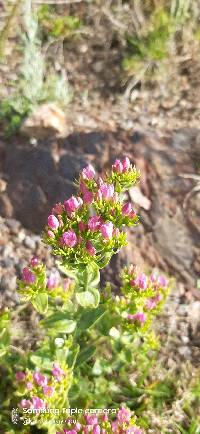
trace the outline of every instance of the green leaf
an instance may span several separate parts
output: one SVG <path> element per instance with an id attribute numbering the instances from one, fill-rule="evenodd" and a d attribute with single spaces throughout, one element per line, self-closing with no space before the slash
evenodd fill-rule
<path id="1" fill-rule="evenodd" d="M 100 295 L 98 290 L 94 288 L 90 288 L 90 290 L 88 290 L 78 293 L 76 293 L 76 299 L 79 305 L 80 305 L 85 308 L 95 308 L 98 306 L 100 299 Z"/>
<path id="2" fill-rule="evenodd" d="M 89 346 L 85 348 L 86 349 L 81 350 L 77 358 L 76 362 L 75 367 L 78 367 L 84 363 L 89 359 L 92 357 L 96 350 L 96 347 L 92 345 Z"/>
<path id="3" fill-rule="evenodd" d="M 82 314 L 78 323 L 77 331 L 79 335 L 82 331 L 83 331 L 88 329 L 93 326 L 94 326 L 95 323 L 99 321 L 106 312 L 106 311 L 105 307 L 100 305 L 100 306 L 95 309 L 88 309 L 84 310 Z"/>
<path id="4" fill-rule="evenodd" d="M 60 312 L 55 312 L 57 313 L 53 314 L 49 317 L 44 320 L 41 321 L 42 325 L 47 329 L 49 329 L 54 332 L 57 333 L 71 333 L 75 330 L 76 326 L 76 322 L 70 319 L 66 318 L 66 313 Z"/>
<path id="5" fill-rule="evenodd" d="M 75 268 L 70 267 L 65 264 L 60 263 L 62 262 L 57 262 L 58 269 L 64 274 L 71 278 L 75 279 L 76 281 L 77 279 L 78 270 Z"/>
<path id="6" fill-rule="evenodd" d="M 45 370 L 51 370 L 52 368 L 52 360 L 41 353 L 41 355 L 34 354 L 30 355 L 30 360 L 36 367 L 41 368 Z"/>
<path id="7" fill-rule="evenodd" d="M 87 265 L 83 273 L 83 283 L 85 288 L 91 287 L 95 287 L 99 284 L 100 278 L 99 267 L 94 263 Z"/>
<path id="8" fill-rule="evenodd" d="M 48 294 L 46 293 L 40 293 L 36 295 L 36 297 L 31 300 L 32 303 L 35 309 L 41 314 L 45 314 L 47 312 L 48 306 Z"/>

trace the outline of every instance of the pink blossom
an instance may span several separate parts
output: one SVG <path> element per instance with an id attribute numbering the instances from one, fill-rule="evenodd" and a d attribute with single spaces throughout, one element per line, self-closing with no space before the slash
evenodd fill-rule
<path id="1" fill-rule="evenodd" d="M 64 202 L 65 209 L 68 215 L 71 216 L 71 214 L 77 210 L 82 206 L 83 202 L 83 200 L 79 197 L 72 196 L 71 198 Z"/>
<path id="2" fill-rule="evenodd" d="M 52 239 L 55 238 L 55 234 L 50 230 L 48 230 L 47 233 L 50 239 L 51 237 Z"/>
<path id="3" fill-rule="evenodd" d="M 153 272 L 150 277 L 151 282 L 153 283 L 157 281 L 157 278 L 155 274 Z"/>
<path id="4" fill-rule="evenodd" d="M 25 267 L 24 269 L 23 267 L 22 274 L 22 278 L 25 283 L 29 283 L 30 284 L 36 281 L 34 280 L 36 279 L 35 276 L 29 268 Z"/>
<path id="5" fill-rule="evenodd" d="M 156 302 L 154 298 L 150 298 L 146 301 L 145 306 L 146 308 L 152 310 L 150 309 L 154 309 L 155 308 L 157 303 Z"/>
<path id="6" fill-rule="evenodd" d="M 92 243 L 88 240 L 86 243 L 86 249 L 90 256 L 94 256 L 96 254 L 96 250 Z"/>
<path id="7" fill-rule="evenodd" d="M 132 210 L 132 206 L 130 202 L 127 202 L 127 203 L 123 205 L 122 210 L 122 214 L 126 216 L 130 216 L 128 215 L 130 214 Z"/>
<path id="8" fill-rule="evenodd" d="M 95 175 L 95 171 L 92 165 L 90 163 L 87 167 L 82 170 L 82 175 L 83 179 L 88 179 L 86 180 L 93 179 Z"/>
<path id="9" fill-rule="evenodd" d="M 58 380 L 60 380 L 60 379 L 64 374 L 64 372 L 60 367 L 58 363 L 54 362 L 53 365 L 52 371 L 52 375 Z"/>
<path id="10" fill-rule="evenodd" d="M 119 409 L 117 417 L 118 421 L 122 424 L 126 422 L 127 423 L 128 423 L 131 417 L 131 413 L 130 410 L 129 410 L 124 407 L 120 408 L 122 409 Z"/>
<path id="11" fill-rule="evenodd" d="M 126 431 L 126 434 L 142 434 L 142 431 L 135 426 L 131 426 L 133 427 L 129 427 Z"/>
<path id="12" fill-rule="evenodd" d="M 112 238 L 113 230 L 113 226 L 112 222 L 109 222 L 102 224 L 100 228 L 101 233 L 103 237 L 103 238 L 107 239 L 111 239 Z"/>
<path id="13" fill-rule="evenodd" d="M 37 371 L 33 373 L 33 378 L 35 382 L 38 386 L 46 386 L 48 382 L 48 380 L 46 376 Z"/>
<path id="14" fill-rule="evenodd" d="M 68 246 L 69 247 L 74 247 L 76 245 L 77 241 L 77 237 L 74 231 L 72 230 L 70 230 L 66 232 L 62 235 L 62 240 L 63 244 Z"/>
<path id="15" fill-rule="evenodd" d="M 87 189 L 86 189 L 84 193 L 83 194 L 83 202 L 86 204 L 91 204 L 93 200 L 94 196 L 92 192 Z"/>
<path id="16" fill-rule="evenodd" d="M 19 404 L 20 407 L 25 408 L 29 408 L 33 405 L 32 404 L 30 400 L 22 399 Z"/>
<path id="17" fill-rule="evenodd" d="M 80 431 L 80 430 L 82 426 L 78 421 L 77 423 L 76 423 L 74 428 L 78 431 Z"/>
<path id="18" fill-rule="evenodd" d="M 130 163 L 131 165 L 129 158 L 128 157 L 124 157 L 126 158 L 122 160 L 123 170 L 123 171 L 127 171 L 130 167 Z"/>
<path id="19" fill-rule="evenodd" d="M 26 376 L 27 375 L 23 372 L 21 371 L 17 371 L 15 377 L 16 375 L 16 380 L 20 382 L 20 381 L 24 381 Z"/>
<path id="20" fill-rule="evenodd" d="M 109 415 L 105 414 L 103 415 L 102 416 L 102 421 L 104 422 L 108 421 L 108 416 Z"/>
<path id="21" fill-rule="evenodd" d="M 93 434 L 101 434 L 101 430 L 99 425 L 95 425 L 93 429 Z"/>
<path id="22" fill-rule="evenodd" d="M 64 433 L 67 434 L 77 434 L 77 431 L 75 429 L 69 430 L 64 429 Z"/>
<path id="23" fill-rule="evenodd" d="M 52 386 L 43 386 L 43 393 L 48 396 L 52 396 L 52 395 L 54 392 L 54 387 Z"/>
<path id="24" fill-rule="evenodd" d="M 39 261 L 37 257 L 35 256 L 33 256 L 30 260 L 30 265 L 33 267 L 37 266 L 39 263 Z"/>
<path id="25" fill-rule="evenodd" d="M 48 289 L 52 289 L 59 286 L 60 281 L 60 277 L 59 273 L 51 273 L 48 279 L 47 280 L 47 287 Z"/>
<path id="26" fill-rule="evenodd" d="M 78 227 L 81 232 L 85 231 L 87 228 L 87 224 L 86 224 L 82 221 L 81 220 L 78 224 Z"/>
<path id="27" fill-rule="evenodd" d="M 103 198 L 107 200 L 112 198 L 114 194 L 114 185 L 110 184 L 107 184 L 105 183 L 101 185 L 99 190 L 100 190 L 101 193 Z"/>
<path id="28" fill-rule="evenodd" d="M 33 408 L 36 409 L 45 409 L 46 407 L 45 401 L 41 399 L 38 397 L 34 397 L 32 398 Z"/>
<path id="29" fill-rule="evenodd" d="M 168 283 L 168 281 L 165 276 L 158 276 L 158 277 L 157 281 L 159 286 L 164 288 L 167 287 Z"/>
<path id="30" fill-rule="evenodd" d="M 120 232 L 118 228 L 114 228 L 113 231 L 113 236 L 118 237 L 119 237 L 120 233 Z"/>
<path id="31" fill-rule="evenodd" d="M 85 418 L 88 425 L 94 425 L 98 424 L 98 419 L 96 415 L 86 414 L 85 413 Z"/>
<path id="32" fill-rule="evenodd" d="M 103 197 L 102 192 L 99 190 L 101 189 L 99 189 L 96 194 L 96 199 L 97 201 L 101 201 Z"/>
<path id="33" fill-rule="evenodd" d="M 137 277 L 133 281 L 136 286 L 139 286 L 140 289 L 145 290 L 146 290 L 146 289 L 148 285 L 148 280 L 145 274 L 143 273 L 139 273 Z"/>
<path id="34" fill-rule="evenodd" d="M 59 220 L 52 214 L 48 216 L 48 226 L 52 229 L 57 229 L 59 226 Z"/>
<path id="35" fill-rule="evenodd" d="M 116 159 L 112 167 L 113 167 L 113 170 L 118 173 L 122 173 L 123 171 L 123 166 L 122 162 L 118 159 Z"/>
<path id="36" fill-rule="evenodd" d="M 113 421 L 115 422 L 111 422 L 111 426 L 113 431 L 113 433 L 117 433 L 118 432 L 118 428 L 119 426 L 117 421 Z"/>
<path id="37" fill-rule="evenodd" d="M 146 316 L 143 312 L 139 312 L 135 314 L 128 314 L 127 317 L 129 320 L 137 321 L 141 323 L 142 324 L 144 324 L 146 320 Z"/>
<path id="38" fill-rule="evenodd" d="M 28 390 L 32 390 L 33 388 L 33 383 L 29 381 L 26 383 L 26 387 Z"/>
<path id="39" fill-rule="evenodd" d="M 56 203 L 58 204 L 55 204 L 52 210 L 52 214 L 61 215 L 64 209 L 62 204 L 60 203 Z"/>
<path id="40" fill-rule="evenodd" d="M 95 231 L 99 229 L 101 225 L 102 221 L 101 217 L 96 215 L 91 217 L 90 217 L 88 221 L 88 227 L 91 231 Z"/>

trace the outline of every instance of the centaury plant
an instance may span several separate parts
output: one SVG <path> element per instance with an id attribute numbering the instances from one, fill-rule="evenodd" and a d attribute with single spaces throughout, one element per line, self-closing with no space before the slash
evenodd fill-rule
<path id="1" fill-rule="evenodd" d="M 135 380 L 139 388 L 148 369 L 147 352 L 157 349 L 158 343 L 150 327 L 153 318 L 160 310 L 169 290 L 169 284 L 166 277 L 154 274 L 146 275 L 134 265 L 126 267 L 122 272 L 122 284 L 117 293 L 113 293 L 110 283 L 100 290 L 100 270 L 108 264 L 112 256 L 127 244 L 125 227 L 138 225 L 139 219 L 130 202 L 124 202 L 124 193 L 139 180 L 139 173 L 126 156 L 124 160 L 116 160 L 110 171 L 98 177 L 91 165 L 83 169 L 77 182 L 77 195 L 55 205 L 47 220 L 47 225 L 43 233 L 43 241 L 52 248 L 52 252 L 57 258 L 58 271 L 50 274 L 43 263 L 36 257 L 31 258 L 28 264 L 22 271 L 22 278 L 17 282 L 21 301 L 26 307 L 30 302 L 39 315 L 38 325 L 40 337 L 31 350 L 12 353 L 10 344 L 9 315 L 5 312 L 1 318 L 3 343 L 1 349 L 2 365 L 7 375 L 6 386 L 9 393 L 2 401 L 1 424 L 5 433 L 29 433 L 46 432 L 50 434 L 73 434 L 82 433 L 104 434 L 115 433 L 140 434 L 144 432 L 140 426 L 145 426 L 141 417 L 138 423 L 136 416 L 126 405 L 126 400 L 133 410 L 131 401 L 130 369 L 137 360 L 141 366 L 140 374 Z"/>

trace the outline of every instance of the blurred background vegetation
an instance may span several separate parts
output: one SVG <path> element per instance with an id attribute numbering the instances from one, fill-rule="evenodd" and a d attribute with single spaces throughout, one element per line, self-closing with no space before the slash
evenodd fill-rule
<path id="1" fill-rule="evenodd" d="M 167 97 L 169 109 L 178 100 L 180 91 L 187 92 L 191 82 L 198 81 L 200 37 L 200 2 L 196 0 L 101 0 L 52 1 L 26 0 L 9 1 L 5 0 L 0 7 L 1 106 L 0 111 L 0 119 L 9 132 L 16 131 L 24 118 L 37 105 L 46 101 L 55 101 L 63 107 L 75 102 L 83 105 L 100 97 L 115 101 L 122 97 L 129 103 L 142 96 L 141 90 L 151 92 L 152 98 L 157 91 L 158 98 Z"/>

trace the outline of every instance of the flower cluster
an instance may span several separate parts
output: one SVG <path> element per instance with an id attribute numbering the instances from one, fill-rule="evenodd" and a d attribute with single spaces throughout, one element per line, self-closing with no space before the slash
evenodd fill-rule
<path id="1" fill-rule="evenodd" d="M 79 421 L 72 427 L 68 423 L 68 427 L 61 432 L 57 432 L 56 434 L 117 434 L 142 434 L 143 431 L 136 425 L 136 419 L 131 413 L 129 409 L 123 407 L 118 410 L 117 416 L 114 421 L 110 421 L 107 414 L 100 415 L 94 414 L 84 414 L 83 418 Z"/>
<path id="2" fill-rule="evenodd" d="M 132 207 L 131 203 L 124 203 L 123 198 L 120 193 L 130 188 L 138 180 L 139 174 L 131 164 L 127 157 L 123 161 L 116 160 L 110 173 L 106 173 L 101 176 L 96 176 L 93 166 L 89 165 L 83 169 L 78 182 L 78 194 L 61 203 L 56 204 L 48 218 L 46 230 L 44 236 L 44 241 L 52 247 L 53 253 L 60 256 L 64 262 L 72 265 L 87 264 L 93 261 L 101 268 L 107 264 L 113 254 L 118 252 L 126 243 L 126 236 L 123 230 L 124 227 L 130 225 L 136 225 L 138 221 L 138 217 Z"/>
<path id="3" fill-rule="evenodd" d="M 71 295 L 73 291 L 73 282 L 70 278 L 62 279 L 58 271 L 52 272 L 49 274 L 47 274 L 45 265 L 36 257 L 30 259 L 28 266 L 24 267 L 22 271 L 22 278 L 18 281 L 19 287 L 19 291 L 24 301 L 31 301 L 35 299 L 39 294 L 47 294 L 51 298 L 60 298 L 63 302 L 67 300 Z"/>
<path id="4" fill-rule="evenodd" d="M 136 330 L 144 327 L 148 328 L 154 315 L 159 311 L 169 292 L 169 283 L 166 277 L 160 275 L 152 274 L 148 276 L 136 267 L 131 265 L 129 268 L 125 268 L 122 276 L 123 280 L 123 284 L 121 290 L 121 296 L 116 296 L 115 298 L 117 310 L 127 324 L 128 328 L 135 326 Z"/>
<path id="5" fill-rule="evenodd" d="M 53 404 L 61 399 L 60 393 L 61 395 L 64 391 L 64 400 L 66 400 L 67 393 L 69 389 L 71 382 L 71 374 L 67 367 L 61 367 L 58 362 L 54 362 L 51 371 L 51 375 L 44 374 L 37 370 L 35 371 L 25 370 L 27 371 L 16 371 L 16 383 L 18 391 L 18 395 L 22 395 L 23 397 L 19 403 L 19 408 L 34 409 L 41 410 L 49 408 L 52 408 Z"/>

